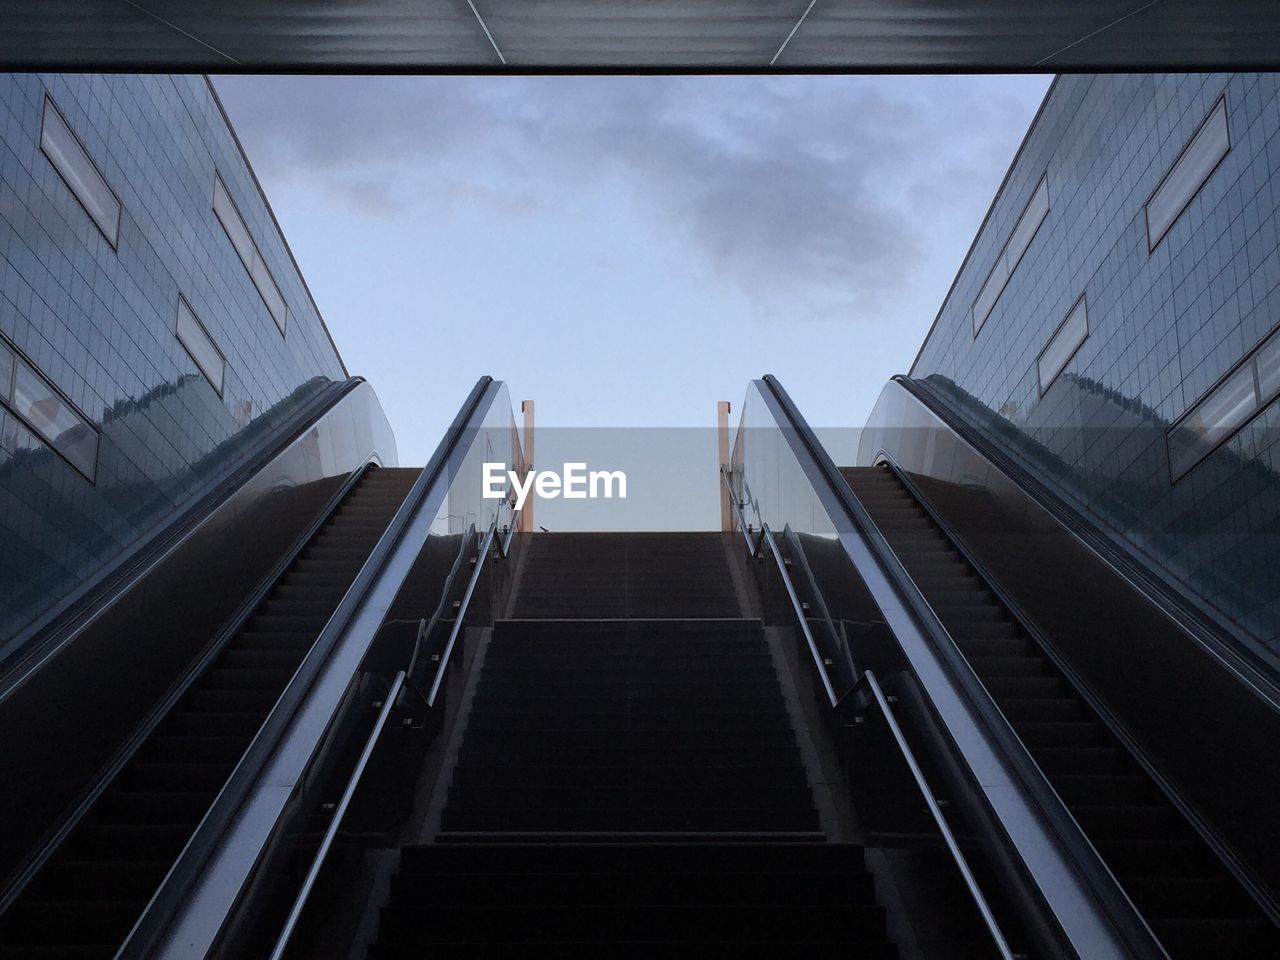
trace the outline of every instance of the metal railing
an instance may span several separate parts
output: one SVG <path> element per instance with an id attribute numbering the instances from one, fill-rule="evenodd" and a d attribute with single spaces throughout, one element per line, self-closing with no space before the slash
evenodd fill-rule
<path id="1" fill-rule="evenodd" d="M 1012 951 L 943 813 L 940 805 L 902 731 L 891 707 L 891 699 L 885 695 L 872 670 L 864 673 L 864 681 L 872 697 L 881 710 L 891 734 L 920 791 L 969 892 L 993 940 L 1002 960 L 1016 960 Z"/>
<path id="2" fill-rule="evenodd" d="M 337 719 L 352 678 L 425 540 L 449 485 L 448 465 L 468 446 L 498 389 L 491 377 L 482 377 L 468 396 L 433 454 L 299 667 L 145 909 L 117 955 L 123 958 L 204 954 L 210 947 L 237 906 L 240 896 L 279 824 L 287 797 L 283 791 L 264 789 L 268 775 L 300 782 L 317 752 L 321 735 Z"/>
<path id="3" fill-rule="evenodd" d="M 370 758 L 386 726 L 390 714 L 403 693 L 408 692 L 422 701 L 428 709 L 433 708 L 459 635 L 462 629 L 488 556 L 495 551 L 501 559 L 507 556 L 517 528 L 518 510 L 513 510 L 510 526 L 499 537 L 499 517 L 495 516 L 481 543 L 465 590 L 459 605 L 444 649 L 435 661 L 437 665 L 430 691 L 424 694 L 410 676 L 423 655 L 423 647 L 449 604 L 452 586 L 461 570 L 475 531 L 474 524 L 469 527 L 462 546 L 447 578 L 440 602 L 428 626 L 425 620 L 420 625 L 408 669 L 397 673 L 381 706 L 379 715 L 343 791 L 332 818 L 270 956 L 270 960 L 281 960 L 302 916 L 352 799 L 360 785 Z"/>
<path id="4" fill-rule="evenodd" d="M 296 928 L 325 862 L 373 752 L 386 726 L 391 713 L 402 691 L 414 689 L 406 683 L 406 673 L 402 670 L 396 676 L 383 701 L 372 731 L 367 739 L 323 837 L 270 956 L 270 960 L 281 960 Z"/>
<path id="5" fill-rule="evenodd" d="M 890 704 L 872 670 L 863 673 L 863 682 L 882 712 L 896 745 L 923 797 L 965 885 L 993 940 L 1001 960 L 1016 959 L 943 813 L 940 805 L 897 721 Z M 762 521 L 759 534 L 753 538 L 751 527 L 745 520 L 743 504 L 734 490 L 731 473 L 722 465 L 721 476 L 729 491 L 731 507 L 736 516 L 750 555 L 757 557 L 762 546 L 767 546 L 774 558 L 793 610 L 804 636 L 825 691 L 833 708 L 841 703 L 831 682 L 826 659 L 822 656 L 808 622 L 810 611 L 800 599 L 789 569 L 791 565 L 783 556 L 768 524 Z M 800 545 L 788 526 L 783 533 L 798 556 L 812 596 L 833 636 L 837 635 L 833 621 Z"/>
<path id="6" fill-rule="evenodd" d="M 759 534 L 754 538 L 743 514 L 743 506 L 733 489 L 730 473 L 722 466 L 720 475 L 729 489 L 731 506 L 738 519 L 739 528 L 743 532 L 749 554 L 757 558 L 762 545 L 767 546 L 776 563 L 827 696 L 833 707 L 838 705 L 839 699 L 830 678 L 826 661 L 819 648 L 808 621 L 808 612 L 797 594 L 785 559 L 779 550 L 772 532 L 767 523 L 762 523 Z M 834 635 L 834 625 L 827 616 L 828 624 Z M 824 616 L 827 608 L 823 605 Z"/>
<path id="7" fill-rule="evenodd" d="M 481 544 L 474 567 L 449 634 L 448 639 L 440 657 L 432 684 L 426 696 L 427 707 L 433 707 L 445 676 L 445 672 L 459 635 L 464 625 L 466 614 L 487 558 L 493 547 L 497 525 L 496 515 Z"/>
<path id="8" fill-rule="evenodd" d="M 759 382 L 759 393 L 792 456 L 837 528 L 852 566 L 869 590 L 914 675 L 921 679 L 932 707 L 969 772 L 986 813 L 1003 822 L 1024 827 L 1000 837 L 1018 856 L 1019 883 L 1027 878 L 1044 899 L 1055 926 L 1076 953 L 1090 957 L 1163 958 L 1165 954 L 1154 934 L 1034 761 L 899 558 L 777 379 L 768 375 Z"/>
<path id="9" fill-rule="evenodd" d="M 461 545 L 441 590 L 440 598 L 430 617 L 420 621 L 408 665 L 406 669 L 407 683 L 420 690 L 423 685 L 425 667 L 422 659 L 426 654 L 428 640 L 434 633 L 437 626 L 444 617 L 446 611 L 450 606 L 455 584 L 464 566 L 464 559 L 472 550 L 472 539 L 476 534 L 475 524 L 469 524 Z"/>

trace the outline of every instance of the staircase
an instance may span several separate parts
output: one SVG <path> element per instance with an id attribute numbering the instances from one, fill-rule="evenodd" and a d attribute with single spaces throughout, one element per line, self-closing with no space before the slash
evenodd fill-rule
<path id="1" fill-rule="evenodd" d="M 635 620 L 627 621 L 508 621 L 497 624 L 483 666 L 442 819 L 444 831 L 529 832 L 634 832 L 817 831 L 817 815 L 761 625 L 755 620 Z"/>
<path id="2" fill-rule="evenodd" d="M 154 729 L 0 921 L 0 960 L 47 958 L 86 960 L 113 957 L 343 596 L 420 472 L 415 469 L 373 469 L 360 479 L 239 632 Z"/>
<path id="3" fill-rule="evenodd" d="M 743 618 L 724 543 L 719 534 L 536 534 L 528 537 L 511 619 L 496 623 L 479 674 L 435 843 L 403 848 L 370 960 L 415 956 L 647 956 L 726 946 L 743 956 L 780 956 L 793 949 L 860 945 L 866 957 L 896 957 L 858 845 L 826 843 L 761 622 Z"/>
<path id="4" fill-rule="evenodd" d="M 858 846 L 841 844 L 779 843 L 631 843 L 430 845 L 406 848 L 380 919 L 380 940 L 368 953 L 369 960 L 433 957 L 478 960 L 490 958 L 563 958 L 713 956 L 766 959 L 846 955 L 865 960 L 891 960 L 898 955 L 885 939 L 884 920 Z"/>
<path id="5" fill-rule="evenodd" d="M 679 533 L 580 534 L 537 534 L 528 538 L 524 568 L 519 579 L 514 618 L 569 619 L 739 618 L 739 602 L 728 567 L 724 543 L 719 534 Z"/>
<path id="6" fill-rule="evenodd" d="M 1280 933 L 1043 651 L 1028 635 L 899 480 L 887 468 L 842 468 L 843 475 L 1024 744 L 1174 960 L 1194 960 L 1222 956 L 1280 956 Z"/>

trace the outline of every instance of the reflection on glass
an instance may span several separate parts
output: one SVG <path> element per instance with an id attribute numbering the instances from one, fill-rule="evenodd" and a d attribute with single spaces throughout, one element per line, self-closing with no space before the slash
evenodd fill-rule
<path id="1" fill-rule="evenodd" d="M 257 288 L 282 335 L 286 332 L 287 318 L 287 307 L 283 298 L 267 267 L 260 254 L 255 251 L 251 274 L 251 278 Z"/>
<path id="2" fill-rule="evenodd" d="M 213 207 L 216 214 L 282 335 L 287 331 L 287 306 L 244 221 L 229 194 L 220 176 L 215 173 Z"/>
<path id="3" fill-rule="evenodd" d="M 113 247 L 117 245 L 121 208 L 119 202 L 50 99 L 46 97 L 41 134 L 41 149 Z"/>
<path id="4" fill-rule="evenodd" d="M 0 397 L 6 402 L 11 401 L 14 366 L 14 357 L 13 353 L 4 342 L 0 340 Z"/>
<path id="5" fill-rule="evenodd" d="M 1257 397 L 1255 391 L 1253 365 L 1247 362 L 1210 393 L 1171 433 L 1169 438 L 1171 462 L 1174 476 L 1178 477 L 1192 467 L 1221 441 L 1241 426 L 1257 410 Z"/>
<path id="6" fill-rule="evenodd" d="M 220 177 L 215 174 L 215 183 L 213 209 L 247 270 L 251 270 L 254 256 L 256 251 L 249 233 Z"/>
<path id="7" fill-rule="evenodd" d="M 184 347 L 216 391 L 221 396 L 223 390 L 225 359 L 200 322 L 194 315 L 184 299 L 180 298 L 177 319 L 177 336 Z"/>
<path id="8" fill-rule="evenodd" d="M 1088 321 L 1085 301 L 1083 296 L 1076 304 L 1062 324 L 1052 337 L 1038 359 L 1037 366 L 1041 393 L 1043 394 L 1059 375 L 1088 335 Z"/>
<path id="9" fill-rule="evenodd" d="M 12 402 L 13 409 L 35 431 L 91 481 L 94 477 L 98 440 L 97 432 L 77 414 L 35 370 L 19 358 L 16 363 Z"/>
<path id="10" fill-rule="evenodd" d="M 1153 249 L 1160 241 L 1216 168 L 1230 148 L 1225 102 L 1225 98 L 1219 100 L 1211 112 L 1147 203 L 1146 210 L 1149 246 Z"/>
<path id="11" fill-rule="evenodd" d="M 1047 214 L 1049 210 L 1049 204 L 1047 184 L 1047 175 L 1040 181 L 1009 239 L 1006 252 L 1007 271 L 1010 275 L 1015 270 Z"/>
<path id="12" fill-rule="evenodd" d="M 1040 180 L 1006 243 L 1002 248 L 972 308 L 972 318 L 973 332 L 976 336 L 990 313 L 1012 274 L 1017 267 L 1049 211 L 1047 173 Z"/>
<path id="13" fill-rule="evenodd" d="M 1255 358 L 1257 370 L 1258 387 L 1262 403 L 1266 403 L 1280 393 L 1280 333 L 1272 335 L 1259 349 Z"/>

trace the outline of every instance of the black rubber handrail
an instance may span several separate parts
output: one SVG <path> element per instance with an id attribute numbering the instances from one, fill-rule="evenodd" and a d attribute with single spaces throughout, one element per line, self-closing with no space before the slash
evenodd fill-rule
<path id="1" fill-rule="evenodd" d="M 316 680 L 345 629 L 420 507 L 432 492 L 454 453 L 468 431 L 475 431 L 498 391 L 492 376 L 483 376 L 476 383 L 426 465 L 318 638 L 271 711 L 266 720 L 118 952 L 116 960 L 139 960 L 153 953 L 269 761 L 277 743 Z"/>
<path id="2" fill-rule="evenodd" d="M 766 374 L 762 394 L 773 410 L 774 417 L 798 457 L 803 456 L 816 473 L 810 480 L 823 485 L 849 519 L 875 561 L 948 674 L 949 679 L 1037 811 L 1043 823 L 1091 894 L 1094 906 L 1133 957 L 1164 958 L 1165 953 L 1140 914 L 1059 799 L 974 672 L 927 601 L 776 377 Z"/>

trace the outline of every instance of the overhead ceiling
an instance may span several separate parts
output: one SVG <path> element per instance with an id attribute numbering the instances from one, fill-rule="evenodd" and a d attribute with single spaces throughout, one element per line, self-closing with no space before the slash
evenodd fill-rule
<path id="1" fill-rule="evenodd" d="M 561 0 L 143 0 L 0 0 L 0 65 L 21 69 L 84 69 L 341 71 L 345 70 L 450 71 L 768 71 L 1035 70 L 1273 68 L 1280 66 L 1280 3 L 1275 0 L 1059 0 Z"/>

